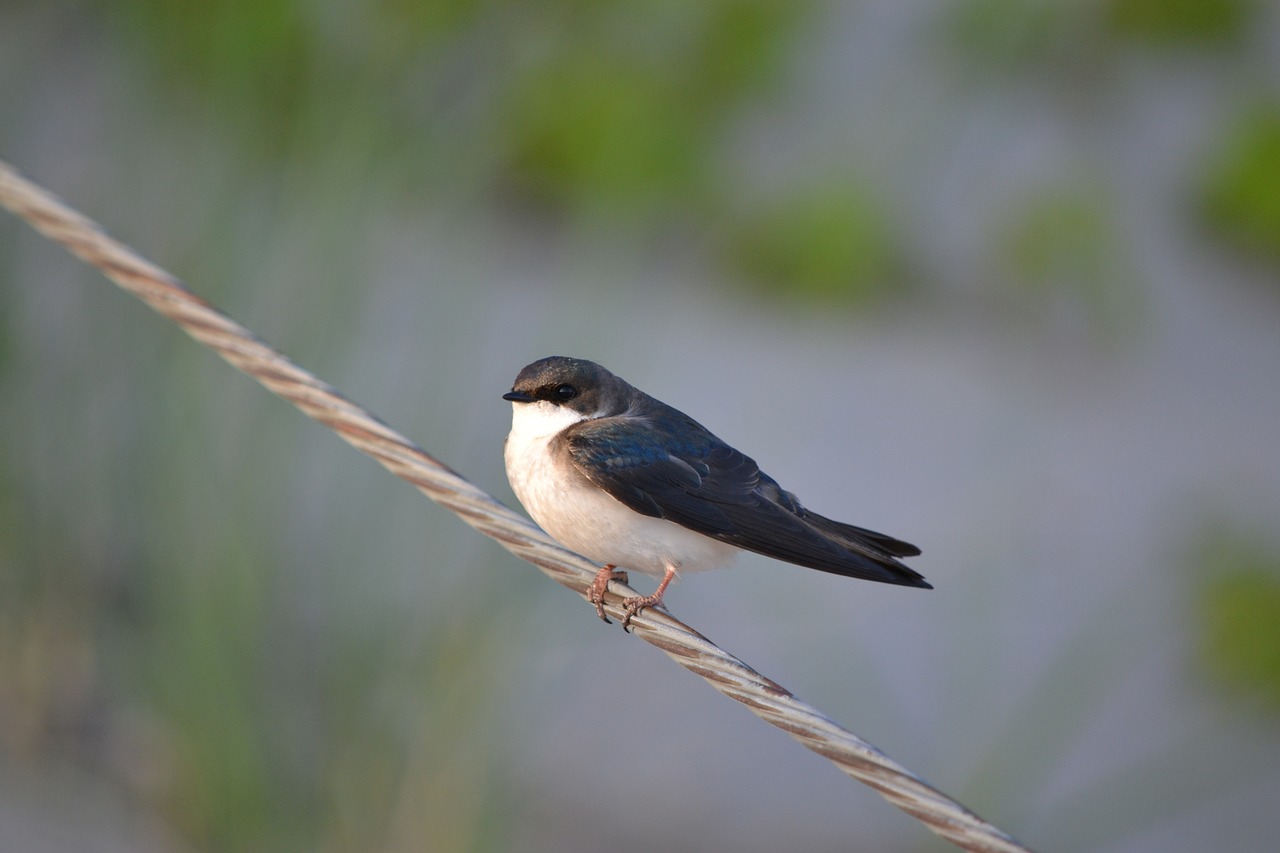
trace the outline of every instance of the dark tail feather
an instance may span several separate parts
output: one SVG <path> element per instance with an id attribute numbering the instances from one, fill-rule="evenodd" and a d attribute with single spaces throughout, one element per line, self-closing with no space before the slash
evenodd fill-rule
<path id="1" fill-rule="evenodd" d="M 921 552 L 919 548 L 911 544 L 877 532 L 835 521 L 804 509 L 803 516 L 806 523 L 856 554 L 869 560 L 888 577 L 873 578 L 886 582 L 921 588 L 933 588 L 921 575 L 893 558 L 918 556 Z"/>
<path id="2" fill-rule="evenodd" d="M 806 522 L 826 534 L 858 550 L 869 548 L 893 557 L 913 557 L 921 554 L 920 549 L 916 546 L 881 533 L 832 520 L 805 509 L 803 515 Z"/>

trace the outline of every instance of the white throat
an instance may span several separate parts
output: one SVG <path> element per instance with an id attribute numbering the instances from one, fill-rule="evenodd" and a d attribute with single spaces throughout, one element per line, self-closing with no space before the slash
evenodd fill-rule
<path id="1" fill-rule="evenodd" d="M 540 440 L 545 440 L 574 424 L 587 419 L 586 415 L 567 407 L 557 405 L 545 400 L 524 403 L 512 402 L 512 426 L 508 439 L 509 443 L 524 444 Z"/>

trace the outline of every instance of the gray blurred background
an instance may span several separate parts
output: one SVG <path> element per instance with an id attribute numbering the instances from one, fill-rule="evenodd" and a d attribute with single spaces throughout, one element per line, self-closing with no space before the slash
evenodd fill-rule
<path id="1" fill-rule="evenodd" d="M 709 425 L 820 512 L 917 542 L 933 593 L 860 583 L 745 555 L 733 570 L 684 578 L 667 596 L 674 613 L 1030 845 L 1050 851 L 1263 850 L 1280 840 L 1280 167 L 1280 13 L 1262 0 L 877 0 L 859 3 L 376 2 L 0 1 L 0 154 L 479 484 L 511 503 L 499 452 L 510 410 L 499 398 L 523 363 L 551 353 L 592 358 Z M 705 686 L 259 388 L 7 214 L 0 241 L 0 849 L 30 851 L 944 850 L 947 844 Z"/>

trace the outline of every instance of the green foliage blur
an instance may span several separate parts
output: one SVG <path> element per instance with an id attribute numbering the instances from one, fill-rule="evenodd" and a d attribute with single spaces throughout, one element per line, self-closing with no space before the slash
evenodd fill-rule
<path id="1" fill-rule="evenodd" d="M 640 214 L 675 210 L 716 189 L 710 180 L 717 139 L 744 100 L 771 81 L 805 5 L 736 0 L 689 4 L 665 0 L 640 6 L 616 3 L 551 5 L 555 18 L 541 24 L 547 40 L 522 67 L 499 105 L 501 132 L 509 147 L 505 163 L 511 181 L 534 201 L 554 207 L 579 208 L 591 214 Z"/>
<path id="2" fill-rule="evenodd" d="M 1249 256 L 1274 265 L 1280 262 L 1280 102 L 1271 101 L 1243 109 L 1235 122 L 1228 127 L 1203 180 L 1203 212 L 1208 225 L 1227 242 L 1240 248 Z"/>
<path id="3" fill-rule="evenodd" d="M 1050 314 L 1065 303 L 1071 312 L 1085 319 L 1082 326 L 1112 336 L 1131 326 L 1141 315 L 1141 289 L 1129 269 L 1107 194 L 1083 181 L 1043 189 L 1014 204 L 998 234 L 997 255 L 1010 296 L 1031 316 Z"/>
<path id="4" fill-rule="evenodd" d="M 946 43 L 951 49 L 963 57 L 971 66 L 1007 74 L 1011 69 L 1041 66 L 1058 61 L 1065 51 L 1064 45 L 1075 41 L 1082 30 L 1077 21 L 1081 13 L 1079 5 L 1039 0 L 966 0 L 951 7 L 945 20 Z"/>
<path id="5" fill-rule="evenodd" d="M 807 305 L 873 306 L 895 295 L 900 296 L 910 279 L 906 253 L 886 216 L 886 207 L 871 192 L 844 181 L 809 189 L 795 188 L 785 198 L 761 203 L 725 229 L 719 251 L 723 263 L 737 277 L 765 292 L 780 290 Z"/>
<path id="6" fill-rule="evenodd" d="M 1201 590 L 1202 656 L 1211 675 L 1238 695 L 1247 698 L 1272 714 L 1280 713 L 1280 591 L 1280 555 L 1248 537 L 1219 531 L 1207 537 L 1198 548 L 1197 568 L 1210 567 L 1213 571 Z"/>
<path id="7" fill-rule="evenodd" d="M 109 17 L 142 59 L 140 74 L 164 88 L 174 106 L 212 119 L 268 170 L 273 160 L 323 157 L 336 134 L 351 158 L 394 171 L 405 197 L 481 177 L 497 198 L 570 222 L 602 219 L 635 228 L 656 227 L 673 216 L 702 221 L 712 260 L 756 291 L 870 308 L 913 291 L 912 265 L 886 204 L 848 176 L 813 175 L 818 190 L 754 201 L 724 182 L 717 165 L 725 132 L 745 108 L 769 96 L 804 26 L 814 17 L 807 5 L 734 0 L 685 5 L 671 0 L 647 4 L 557 2 L 500 7 L 468 0 L 431 3 L 334 4 L 322 14 L 283 0 L 180 5 L 157 0 L 125 0 Z M 1123 49 L 1123 42 L 1231 50 L 1258 12 L 1249 0 L 1112 0 L 1098 7 L 1047 0 L 966 0 L 947 12 L 946 40 L 975 63 L 993 69 L 1056 68 L 1077 76 L 1099 57 Z M 1210 227 L 1250 252 L 1276 252 L 1273 123 L 1264 109 L 1244 115 L 1207 181 L 1205 206 Z M 1083 277 L 1052 276 L 1060 288 L 1079 288 L 1105 327 L 1115 317 L 1105 302 L 1128 302 L 1131 291 L 1121 266 L 1096 263 L 1108 242 L 1105 210 L 1098 210 L 1092 237 L 1055 235 L 1049 221 L 1040 235 L 1010 235 L 1003 264 L 1017 271 L 1044 264 L 1047 241 L 1085 240 Z M 1113 272 L 1117 298 L 1104 295 Z"/>
<path id="8" fill-rule="evenodd" d="M 457 155 L 488 151 L 495 189 L 514 190 L 529 201 L 555 209 L 642 217 L 669 211 L 712 189 L 706 181 L 718 136 L 739 107 L 773 78 L 807 5 L 735 0 L 690 4 L 664 0 L 639 6 L 617 2 L 498 5 L 465 0 L 437 3 L 384 2 L 334 5 L 321 14 L 284 0 L 180 5 L 159 0 L 128 0 L 120 5 L 120 25 L 149 61 L 147 75 L 170 88 L 170 97 L 198 100 L 239 136 L 247 148 L 268 158 L 311 153 L 354 124 L 372 156 L 394 156 L 418 180 L 405 186 L 414 192 L 448 179 L 444 167 L 416 166 L 446 122 Z"/>
<path id="9" fill-rule="evenodd" d="M 1258 5 L 1250 0 L 1111 0 L 1107 5 L 1108 24 L 1118 33 L 1155 44 L 1181 45 L 1235 43 L 1245 32 Z"/>

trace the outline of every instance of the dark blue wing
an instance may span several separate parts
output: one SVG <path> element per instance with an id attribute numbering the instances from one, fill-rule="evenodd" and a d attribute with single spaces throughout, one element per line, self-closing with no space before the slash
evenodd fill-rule
<path id="1" fill-rule="evenodd" d="M 929 587 L 921 576 L 893 558 L 920 553 L 914 546 L 878 533 L 833 521 L 809 511 L 758 468 L 752 459 L 726 444 L 679 411 L 665 407 L 665 411 L 643 418 L 607 418 L 584 421 L 566 430 L 561 439 L 581 472 L 619 501 L 645 516 L 662 518 L 724 542 L 774 558 L 833 573 L 894 584 Z"/>

